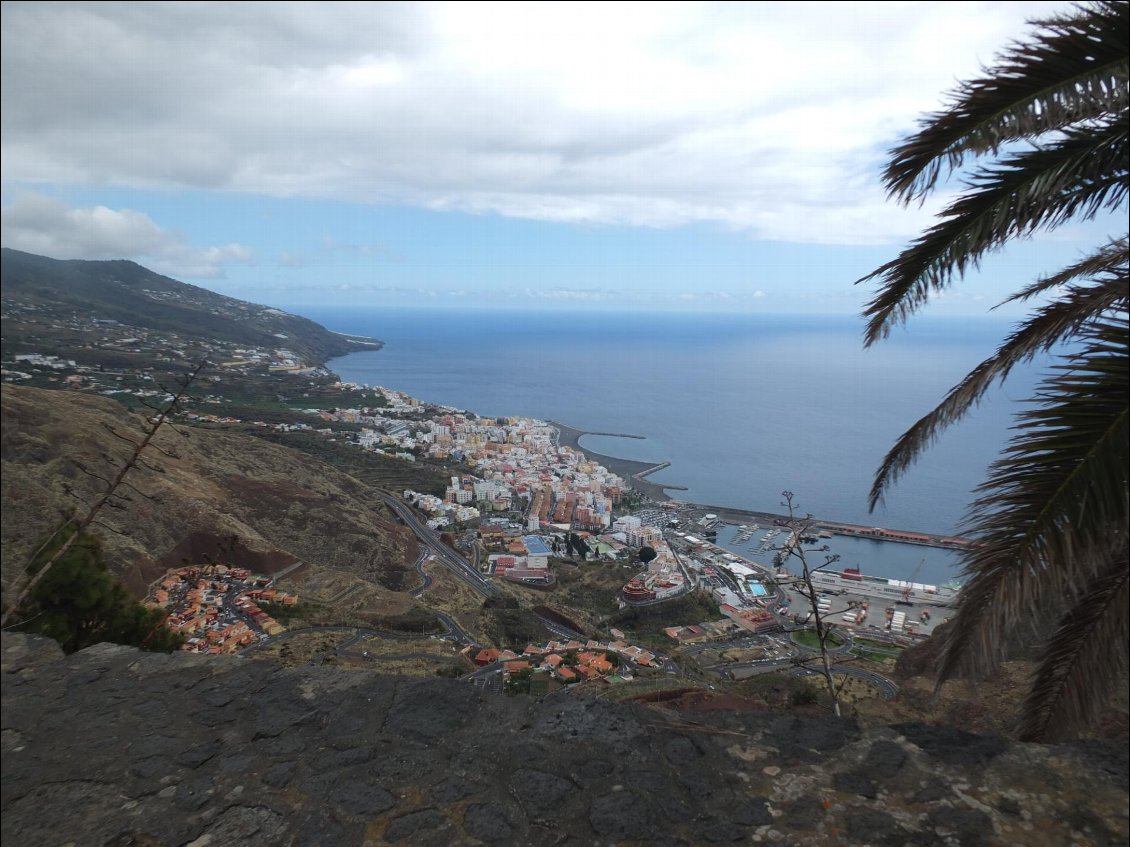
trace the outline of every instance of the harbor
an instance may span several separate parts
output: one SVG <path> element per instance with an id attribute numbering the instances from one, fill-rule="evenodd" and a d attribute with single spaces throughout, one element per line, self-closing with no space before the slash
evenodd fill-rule
<path id="1" fill-rule="evenodd" d="M 693 527 L 704 519 L 680 509 L 671 512 L 680 526 L 667 528 L 668 537 L 690 568 L 698 573 L 700 582 L 724 607 L 737 610 L 739 616 L 751 616 L 756 630 L 782 625 L 800 627 L 811 625 L 817 612 L 826 623 L 859 635 L 898 641 L 928 636 L 936 626 L 949 618 L 959 589 L 951 584 L 942 586 L 912 581 L 924 569 L 921 562 L 904 574 L 912 579 L 898 579 L 861 573 L 858 569 L 830 567 L 812 574 L 816 597 L 812 600 L 805 596 L 796 559 L 786 559 L 783 567 L 773 566 L 772 559 L 782 550 L 789 531 L 751 525 L 721 526 L 723 538 L 713 542 L 693 534 Z M 814 569 L 824 563 L 810 556 L 809 565 Z M 763 552 L 749 552 L 751 542 Z"/>
<path id="2" fill-rule="evenodd" d="M 585 436 L 599 436 L 630 439 L 645 441 L 646 437 L 632 434 L 588 431 L 568 426 L 557 421 L 547 421 L 558 430 L 558 444 L 574 448 L 628 481 L 632 488 L 657 503 L 668 503 L 712 515 L 717 528 L 728 525 L 741 526 L 755 524 L 768 530 L 777 529 L 790 517 L 785 514 L 679 501 L 667 492 L 687 490 L 685 486 L 652 482 L 647 477 L 672 465 L 669 461 L 645 461 L 619 458 L 594 451 L 583 446 L 580 440 Z M 866 540 L 958 550 L 968 545 L 968 540 L 961 537 L 857 524 L 813 518 L 813 530 L 823 539 L 839 536 Z"/>

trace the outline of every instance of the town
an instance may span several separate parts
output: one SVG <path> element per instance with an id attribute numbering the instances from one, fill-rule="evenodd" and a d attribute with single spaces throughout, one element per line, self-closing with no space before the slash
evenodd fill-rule
<path id="1" fill-rule="evenodd" d="M 692 594 L 710 599 L 711 619 L 669 620 L 662 630 L 683 663 L 718 659 L 707 667 L 722 680 L 803 660 L 807 652 L 802 633 L 817 615 L 835 627 L 850 650 L 853 637 L 873 652 L 892 651 L 930 633 L 944 618 L 952 598 L 936 587 L 870 577 L 850 570 L 818 572 L 813 583 L 820 595 L 809 601 L 787 560 L 802 538 L 780 526 L 740 525 L 733 540 L 744 544 L 760 531 L 760 545 L 748 552 L 716 544 L 717 532 L 727 521 L 693 504 L 642 497 L 637 480 L 614 473 L 577 446 L 566 444 L 559 425 L 525 416 L 487 417 L 449 406 L 426 403 L 395 389 L 341 382 L 330 370 L 288 347 L 286 332 L 275 332 L 279 347 L 183 338 L 176 333 L 142 329 L 117 320 L 40 313 L 34 305 L 6 304 L 6 320 L 22 327 L 21 340 L 70 334 L 88 339 L 81 350 L 45 342 L 42 348 L 6 348 L 2 380 L 108 395 L 154 405 L 173 399 L 166 382 L 195 362 L 208 360 L 201 387 L 175 411 L 175 418 L 190 424 L 298 433 L 397 460 L 448 469 L 445 486 L 397 491 L 400 502 L 422 515 L 427 530 L 460 539 L 455 568 L 465 564 L 477 586 L 489 588 L 495 579 L 537 591 L 552 592 L 560 581 L 554 562 L 607 563 L 625 569 L 614 598 L 616 609 L 653 609 Z M 170 628 L 187 636 L 185 649 L 213 654 L 247 651 L 282 635 L 287 627 L 272 615 L 299 602 L 295 594 L 278 591 L 267 578 L 222 565 L 200 564 L 169 573 L 152 588 L 150 601 L 167 609 Z M 485 647 L 465 638 L 468 678 L 485 679 L 474 667 L 496 651 L 489 668 L 505 690 L 539 692 L 580 681 L 620 682 L 642 672 L 675 671 L 676 661 L 658 655 L 656 644 L 636 648 L 619 638 L 596 641 L 579 637 L 528 648 Z M 933 539 L 876 528 L 835 528 L 839 531 L 910 543 L 934 543 Z M 282 320 L 286 313 L 243 304 L 260 321 Z M 249 404 L 237 398 L 273 395 L 277 402 Z M 873 600 L 886 608 L 871 614 Z M 153 291 L 157 301 L 174 295 Z"/>

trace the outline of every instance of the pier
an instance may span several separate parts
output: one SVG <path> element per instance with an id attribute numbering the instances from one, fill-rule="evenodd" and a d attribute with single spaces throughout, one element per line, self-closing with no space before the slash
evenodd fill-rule
<path id="1" fill-rule="evenodd" d="M 617 433 L 592 432 L 571 427 L 555 421 L 546 422 L 557 429 L 559 446 L 568 446 L 581 452 L 591 460 L 599 463 L 614 473 L 630 482 L 633 489 L 655 501 L 666 501 L 671 499 L 664 489 L 679 490 L 687 490 L 684 486 L 668 485 L 649 481 L 644 477 L 670 466 L 671 462 L 664 462 L 657 465 L 647 462 L 619 458 L 598 453 L 582 446 L 579 442 L 584 435 L 600 435 L 645 440 L 646 436 Z"/>
<path id="2" fill-rule="evenodd" d="M 586 435 L 590 435 L 612 437 L 642 440 L 646 440 L 646 436 L 636 434 L 594 431 L 577 430 L 555 421 L 550 420 L 546 422 L 560 430 L 568 430 L 577 434 L 577 438 Z"/>
<path id="3" fill-rule="evenodd" d="M 958 536 L 950 536 L 844 523 L 811 518 L 810 523 L 812 531 L 824 531 L 840 535 L 950 549 L 961 549 L 974 543 L 969 539 Z M 786 515 L 722 506 L 717 506 L 693 503 L 685 503 L 687 507 L 717 514 L 724 522 L 740 524 L 751 520 L 782 527 L 790 518 Z"/>

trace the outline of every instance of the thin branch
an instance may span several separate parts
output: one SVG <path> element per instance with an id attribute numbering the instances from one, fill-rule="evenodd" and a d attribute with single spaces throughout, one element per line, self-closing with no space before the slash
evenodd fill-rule
<path id="1" fill-rule="evenodd" d="M 809 601 L 811 609 L 810 617 L 814 619 L 825 681 L 833 703 L 833 710 L 836 717 L 841 717 L 841 709 L 838 690 L 832 672 L 831 661 L 827 646 L 832 630 L 827 627 L 820 612 L 816 589 L 812 582 L 812 575 L 816 569 L 810 568 L 807 558 L 807 552 L 799 541 L 800 537 L 811 524 L 812 520 L 811 514 L 802 520 L 795 518 L 794 494 L 785 490 L 782 495 L 789 514 L 788 525 L 793 531 L 796 542 L 788 546 L 788 555 L 798 559 L 801 564 L 801 577 L 808 591 L 802 594 Z M 838 556 L 828 556 L 822 568 L 838 560 Z"/>
<path id="2" fill-rule="evenodd" d="M 127 487 L 147 500 L 154 502 L 160 502 L 159 498 L 142 491 L 127 481 L 123 481 L 121 484 Z"/>
<path id="3" fill-rule="evenodd" d="M 162 466 L 150 463 L 142 459 L 139 459 L 139 464 L 147 469 L 156 473 L 164 474 L 168 471 Z"/>
<path id="4" fill-rule="evenodd" d="M 108 485 L 112 484 L 109 479 L 87 468 L 83 463 L 76 459 L 72 459 L 72 463 L 83 473 L 91 477 L 99 480 Z"/>
<path id="5" fill-rule="evenodd" d="M 168 416 L 176 407 L 181 394 L 179 392 L 151 424 L 143 439 L 135 448 L 130 458 L 120 470 L 107 489 L 77 524 L 69 538 L 33 575 L 10 603 L 0 618 L 0 627 L 5 626 L 10 618 L 22 605 L 60 557 L 79 539 L 85 529 L 94 523 L 100 511 L 111 502 L 116 491 L 161 427 Z M 206 364 L 202 361 L 187 375 L 182 386 L 181 393 L 198 377 Z"/>
<path id="6" fill-rule="evenodd" d="M 110 424 L 104 422 L 103 427 L 114 436 L 136 447 L 139 443 L 132 438 L 121 434 Z"/>
<path id="7" fill-rule="evenodd" d="M 125 537 L 133 537 L 131 532 L 127 530 L 121 530 L 111 526 L 102 521 L 94 521 L 93 524 L 99 526 L 100 528 L 108 530 L 118 535 Z"/>

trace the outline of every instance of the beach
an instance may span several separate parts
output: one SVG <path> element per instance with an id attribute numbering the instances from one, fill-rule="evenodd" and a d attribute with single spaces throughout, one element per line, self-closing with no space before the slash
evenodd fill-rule
<path id="1" fill-rule="evenodd" d="M 612 472 L 624 478 L 633 489 L 655 501 L 660 502 L 672 499 L 666 490 L 685 490 L 683 486 L 670 485 L 666 486 L 649 481 L 644 477 L 668 466 L 670 462 L 654 463 L 637 461 L 610 456 L 587 449 L 580 444 L 580 439 L 586 435 L 611 435 L 624 438 L 642 438 L 642 436 L 619 433 L 599 433 L 573 428 L 556 421 L 547 421 L 559 431 L 559 445 L 571 447 L 581 452 L 592 461 L 599 463 Z"/>

